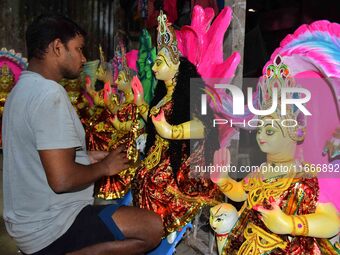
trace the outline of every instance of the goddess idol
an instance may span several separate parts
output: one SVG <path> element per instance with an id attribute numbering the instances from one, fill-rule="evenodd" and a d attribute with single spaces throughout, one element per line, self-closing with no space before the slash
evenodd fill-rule
<path id="1" fill-rule="evenodd" d="M 190 164 L 201 165 L 209 164 L 213 151 L 217 148 L 210 148 L 210 150 L 204 150 L 208 139 L 213 146 L 218 145 L 218 138 L 216 132 L 208 123 L 208 119 L 200 114 L 200 96 L 203 86 L 197 85 L 190 87 L 190 78 L 199 77 L 196 67 L 185 58 L 180 56 L 175 32 L 172 26 L 168 23 L 166 15 L 161 13 L 158 18 L 158 29 L 157 44 L 158 54 L 152 69 L 158 82 L 150 107 L 144 100 L 142 85 L 135 76 L 132 82 L 136 102 L 140 113 L 147 122 L 146 131 L 148 135 L 146 146 L 146 157 L 142 162 L 141 166 L 136 170 L 136 174 L 132 184 L 132 188 L 134 205 L 154 211 L 161 216 L 166 234 L 173 233 L 191 221 L 204 204 L 219 200 L 221 195 L 217 188 L 209 179 L 190 174 Z M 190 100 L 195 100 L 194 106 L 190 110 Z M 207 116 L 213 116 L 209 106 Z"/>
<path id="2" fill-rule="evenodd" d="M 112 148 L 121 144 L 125 143 L 127 148 L 127 157 L 135 164 L 139 158 L 139 152 L 137 149 L 136 140 L 142 139 L 144 131 L 144 121 L 140 118 L 138 109 L 134 102 L 134 98 L 131 87 L 131 82 L 134 70 L 128 67 L 128 62 L 136 64 L 137 60 L 137 56 L 134 57 L 130 54 L 125 52 L 125 47 L 121 41 L 119 41 L 115 54 L 114 62 L 116 66 L 114 76 L 116 76 L 115 84 L 119 93 L 113 94 L 109 83 L 105 83 L 103 99 L 105 107 L 107 108 L 112 118 L 112 124 L 116 131 L 114 135 L 111 136 L 111 139 L 108 144 L 109 148 Z M 95 196 L 107 200 L 122 198 L 129 191 L 131 182 L 134 176 L 136 167 L 132 163 L 129 168 L 118 175 L 104 177 L 97 182 Z"/>
<path id="3" fill-rule="evenodd" d="M 9 93 L 16 83 L 19 78 L 21 72 L 27 68 L 27 59 L 22 57 L 21 53 L 16 53 L 13 49 L 9 50 L 3 47 L 0 51 L 0 129 L 1 129 L 2 115 L 5 103 Z M 0 131 L 0 147 L 2 147 L 2 141 L 1 130 Z"/>
<path id="4" fill-rule="evenodd" d="M 339 254 L 335 247 L 330 244 L 327 239 L 338 234 L 340 226 L 340 222 L 336 208 L 332 203 L 322 203 L 318 202 L 319 192 L 319 186 L 317 177 L 313 168 L 296 156 L 297 143 L 302 143 L 306 135 L 306 118 L 300 109 L 294 105 L 287 105 L 287 114 L 283 115 L 280 108 L 260 119 L 261 124 L 257 131 L 256 138 L 261 150 L 267 154 L 267 161 L 260 166 L 259 171 L 252 173 L 241 182 L 237 182 L 227 176 L 220 178 L 213 177 L 216 183 L 227 197 L 235 201 L 245 201 L 244 205 L 240 212 L 240 217 L 229 234 L 222 250 L 221 254 L 247 254 L 251 255 L 270 254 L 289 254 L 293 255 L 302 254 Z M 261 110 L 272 109 L 274 90 L 279 94 L 283 88 L 289 88 L 298 87 L 288 67 L 282 60 L 281 56 L 277 55 L 272 63 L 266 67 L 266 71 L 258 84 L 259 94 L 259 103 Z M 303 98 L 302 94 L 295 92 L 287 93 L 287 99 Z"/>

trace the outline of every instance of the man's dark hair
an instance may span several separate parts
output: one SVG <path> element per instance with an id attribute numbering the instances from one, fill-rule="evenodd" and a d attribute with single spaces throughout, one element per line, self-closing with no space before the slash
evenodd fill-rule
<path id="1" fill-rule="evenodd" d="M 62 15 L 56 14 L 49 15 L 45 14 L 36 18 L 28 27 L 26 33 L 26 41 L 28 60 L 34 57 L 35 58 L 42 59 L 44 55 L 49 44 L 53 41 L 58 38 L 66 45 L 69 40 L 79 35 L 86 37 L 86 32 L 72 20 Z"/>

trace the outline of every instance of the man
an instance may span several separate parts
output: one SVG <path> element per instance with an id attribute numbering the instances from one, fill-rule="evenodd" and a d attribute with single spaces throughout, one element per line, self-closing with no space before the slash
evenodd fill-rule
<path id="1" fill-rule="evenodd" d="M 24 71 L 6 102 L 3 119 L 4 189 L 4 218 L 7 230 L 14 239 L 22 252 L 26 254 L 79 254 L 141 254 L 155 247 L 160 241 L 162 234 L 162 223 L 158 215 L 152 212 L 133 207 L 99 206 L 92 206 L 93 183 L 101 177 L 116 174 L 129 165 L 125 154 L 120 147 L 109 154 L 104 152 L 94 152 L 87 154 L 84 130 L 68 98 L 66 91 L 57 82 L 63 78 L 73 79 L 78 77 L 86 60 L 83 54 L 85 32 L 74 22 L 62 16 L 55 15 L 51 16 L 40 16 L 27 28 L 26 39 L 29 63 L 28 71 Z"/>

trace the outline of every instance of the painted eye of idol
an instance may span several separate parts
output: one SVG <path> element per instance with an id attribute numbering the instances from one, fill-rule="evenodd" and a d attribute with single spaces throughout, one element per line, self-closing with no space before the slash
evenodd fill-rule
<path id="1" fill-rule="evenodd" d="M 271 126 L 271 124 L 267 124 L 264 128 L 259 128 L 257 131 L 257 135 L 259 135 L 263 132 L 265 132 L 265 133 L 267 136 L 271 136 L 275 134 L 277 131 L 277 129 L 276 128 Z"/>
<path id="2" fill-rule="evenodd" d="M 170 67 L 164 54 L 162 53 L 163 52 L 159 53 L 155 61 L 155 67 L 160 67 L 164 64 L 166 64 L 166 67 L 170 68 L 168 67 Z"/>
<path id="3" fill-rule="evenodd" d="M 158 68 L 162 63 L 162 60 L 158 58 L 159 59 L 156 59 L 155 63 Z"/>
<path id="4" fill-rule="evenodd" d="M 122 84 L 126 82 L 126 78 L 124 72 L 121 71 L 118 76 L 116 82 L 118 85 Z"/>

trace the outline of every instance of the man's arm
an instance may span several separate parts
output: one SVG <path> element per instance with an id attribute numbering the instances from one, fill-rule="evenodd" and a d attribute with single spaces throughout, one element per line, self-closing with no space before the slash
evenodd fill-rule
<path id="1" fill-rule="evenodd" d="M 76 163 L 75 160 L 76 153 L 75 148 L 62 149 L 42 150 L 39 151 L 40 158 L 46 173 L 48 182 L 52 190 L 57 193 L 70 192 L 83 189 L 90 185 L 102 176 L 110 176 L 118 173 L 129 166 L 126 154 L 121 147 L 119 147 L 106 156 L 102 161 L 89 165 L 84 165 Z"/>

